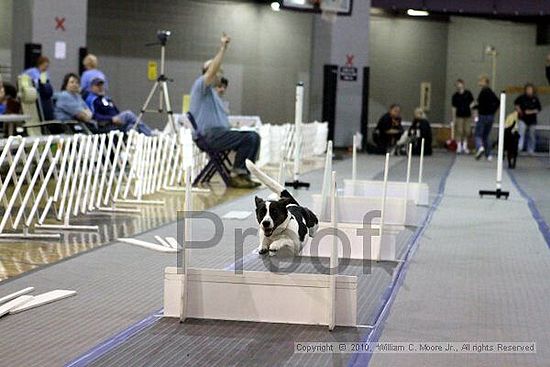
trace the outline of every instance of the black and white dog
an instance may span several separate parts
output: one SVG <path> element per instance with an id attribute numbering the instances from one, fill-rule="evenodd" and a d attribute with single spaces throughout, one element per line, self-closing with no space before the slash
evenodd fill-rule
<path id="1" fill-rule="evenodd" d="M 257 220 L 260 226 L 259 234 L 260 240 L 260 244 L 258 250 L 259 254 L 267 254 L 274 255 L 284 247 L 288 247 L 291 252 L 296 255 L 300 252 L 307 235 L 313 237 L 317 231 L 318 225 L 318 220 L 316 216 L 312 211 L 305 207 L 300 206 L 293 196 L 281 185 L 259 169 L 250 160 L 246 160 L 246 165 L 248 169 L 257 179 L 268 187 L 275 194 L 271 196 L 266 200 L 255 196 L 256 212 Z"/>

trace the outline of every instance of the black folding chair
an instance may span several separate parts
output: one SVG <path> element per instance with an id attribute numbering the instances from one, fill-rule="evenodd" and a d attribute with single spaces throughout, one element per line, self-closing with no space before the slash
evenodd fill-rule
<path id="1" fill-rule="evenodd" d="M 209 156 L 209 161 L 196 178 L 193 183 L 194 186 L 200 183 L 210 182 L 215 173 L 219 173 L 222 179 L 228 187 L 230 183 L 230 171 L 231 163 L 228 156 L 229 156 L 230 150 L 221 151 L 213 149 L 202 135 L 198 133 L 198 130 L 196 122 L 192 114 L 188 111 L 187 115 L 188 119 L 192 126 L 195 133 L 194 141 L 201 151 L 205 152 Z"/>

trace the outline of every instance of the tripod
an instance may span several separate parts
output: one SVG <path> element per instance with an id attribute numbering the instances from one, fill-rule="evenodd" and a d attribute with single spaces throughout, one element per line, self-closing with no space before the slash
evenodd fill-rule
<path id="1" fill-rule="evenodd" d="M 168 90 L 167 81 L 174 81 L 168 78 L 164 75 L 165 67 L 165 55 L 166 39 L 163 39 L 158 42 L 146 44 L 146 46 L 161 45 L 161 65 L 160 74 L 152 87 L 148 96 L 140 111 L 133 129 L 137 130 L 138 126 L 141 122 L 145 112 L 154 112 L 161 113 L 166 112 L 168 115 L 168 119 L 173 132 L 177 132 L 170 101 L 170 98 Z M 147 109 L 153 97 L 160 87 L 159 102 L 159 106 L 158 110 L 149 110 Z M 164 102 L 166 105 L 166 111 L 164 111 Z"/>

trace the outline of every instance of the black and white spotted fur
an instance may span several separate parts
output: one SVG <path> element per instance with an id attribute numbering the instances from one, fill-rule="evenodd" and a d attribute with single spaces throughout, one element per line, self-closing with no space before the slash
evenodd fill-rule
<path id="1" fill-rule="evenodd" d="M 255 198 L 256 210 L 256 217 L 260 227 L 259 236 L 260 242 L 258 250 L 259 254 L 267 254 L 274 255 L 284 247 L 288 247 L 293 254 L 297 255 L 300 251 L 307 235 L 311 237 L 315 235 L 318 225 L 318 220 L 315 214 L 307 208 L 300 205 L 295 199 L 285 188 L 256 167 L 251 161 L 247 160 L 246 164 L 249 171 L 270 189 L 274 194 L 266 200 L 257 197 Z"/>

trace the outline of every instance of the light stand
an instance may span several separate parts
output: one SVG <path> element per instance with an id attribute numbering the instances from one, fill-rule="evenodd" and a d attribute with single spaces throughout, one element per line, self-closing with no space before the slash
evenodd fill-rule
<path id="1" fill-rule="evenodd" d="M 167 83 L 169 81 L 174 81 L 165 76 L 165 49 L 168 38 L 170 35 L 170 31 L 158 31 L 157 34 L 158 42 L 146 44 L 146 46 L 161 45 L 161 51 L 160 74 L 154 84 L 146 100 L 141 109 L 136 122 L 133 127 L 133 129 L 137 130 L 139 124 L 142 122 L 142 118 L 145 112 L 154 112 L 161 113 L 166 112 L 168 115 L 168 119 L 173 132 L 176 133 L 177 131 L 171 106 Z M 147 109 L 151 100 L 160 87 L 159 102 L 159 106 L 158 110 L 149 110 Z M 164 102 L 166 105 L 166 111 L 164 111 Z"/>

